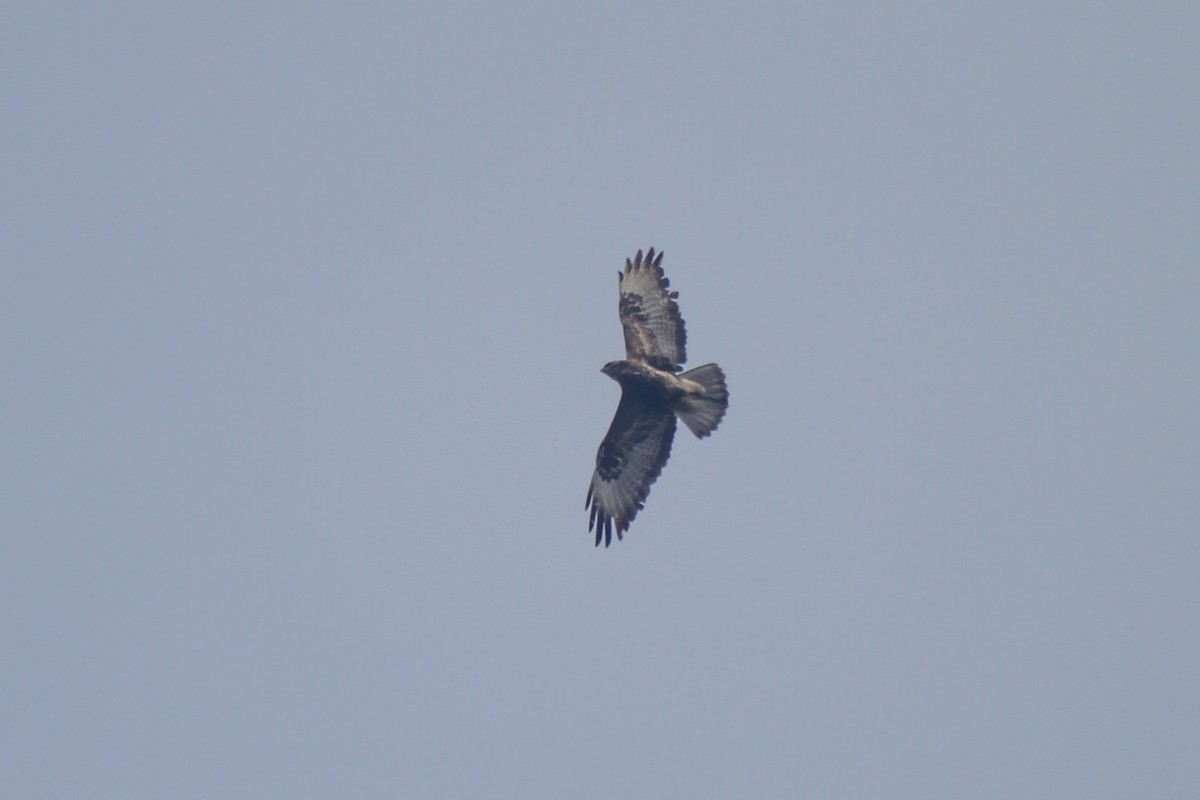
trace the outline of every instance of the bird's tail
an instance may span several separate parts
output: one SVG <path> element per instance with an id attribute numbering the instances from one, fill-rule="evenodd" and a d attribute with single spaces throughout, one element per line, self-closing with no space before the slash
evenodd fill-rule
<path id="1" fill-rule="evenodd" d="M 715 364 L 706 364 L 679 374 L 679 378 L 697 383 L 704 387 L 704 393 L 688 396 L 676 406 L 676 413 L 697 438 L 703 438 L 711 434 L 719 425 L 727 409 L 729 394 L 726 386 L 724 372 Z"/>

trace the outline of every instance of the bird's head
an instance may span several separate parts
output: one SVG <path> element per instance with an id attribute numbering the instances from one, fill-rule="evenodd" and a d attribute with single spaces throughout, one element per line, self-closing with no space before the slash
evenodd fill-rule
<path id="1" fill-rule="evenodd" d="M 611 361 L 607 363 L 602 367 L 601 372 L 615 380 L 619 379 L 619 376 L 625 372 L 626 362 L 618 360 L 619 361 Z"/>

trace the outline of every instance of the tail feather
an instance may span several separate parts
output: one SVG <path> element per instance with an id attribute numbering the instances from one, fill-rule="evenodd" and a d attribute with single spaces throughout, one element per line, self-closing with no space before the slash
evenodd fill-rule
<path id="1" fill-rule="evenodd" d="M 677 377 L 701 384 L 705 390 L 702 394 L 689 396 L 679 403 L 675 410 L 678 416 L 697 438 L 703 438 L 711 434 L 719 425 L 727 409 L 729 394 L 726 386 L 724 372 L 715 364 L 706 364 L 682 373 Z"/>

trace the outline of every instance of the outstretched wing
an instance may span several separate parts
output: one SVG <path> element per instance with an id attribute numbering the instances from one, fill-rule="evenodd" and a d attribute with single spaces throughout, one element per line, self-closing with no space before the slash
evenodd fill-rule
<path id="1" fill-rule="evenodd" d="M 630 392 L 623 392 L 613 422 L 598 451 L 596 468 L 589 487 L 585 508 L 591 507 L 589 530 L 595 530 L 597 547 L 603 537 L 606 546 L 610 545 L 614 526 L 620 540 L 646 499 L 651 486 L 658 477 L 668 460 L 676 427 L 676 417 L 669 409 Z"/>
<path id="2" fill-rule="evenodd" d="M 669 282 L 661 268 L 662 254 L 651 248 L 644 259 L 640 250 L 632 261 L 627 259 L 624 272 L 619 274 L 620 303 L 619 311 L 625 339 L 627 358 L 631 360 L 642 360 L 659 369 L 678 372 L 686 361 L 686 332 L 676 299 L 679 293 L 668 290 Z"/>

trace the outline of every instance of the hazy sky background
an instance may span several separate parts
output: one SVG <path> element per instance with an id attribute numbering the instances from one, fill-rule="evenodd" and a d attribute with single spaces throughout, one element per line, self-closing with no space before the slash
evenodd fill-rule
<path id="1" fill-rule="evenodd" d="M 11 798 L 1186 798 L 1200 795 L 1200 13 L 1189 3 L 542 4 L 538 3 L 23 3 L 9 5 L 3 28 L 0 455 L 0 795 Z M 583 505 L 587 483 L 620 391 L 598 368 L 622 354 L 615 276 L 627 255 L 659 247 L 688 325 L 691 364 L 718 361 L 729 375 L 732 408 L 718 433 L 701 443 L 685 433 L 625 542 L 594 550 Z"/>

